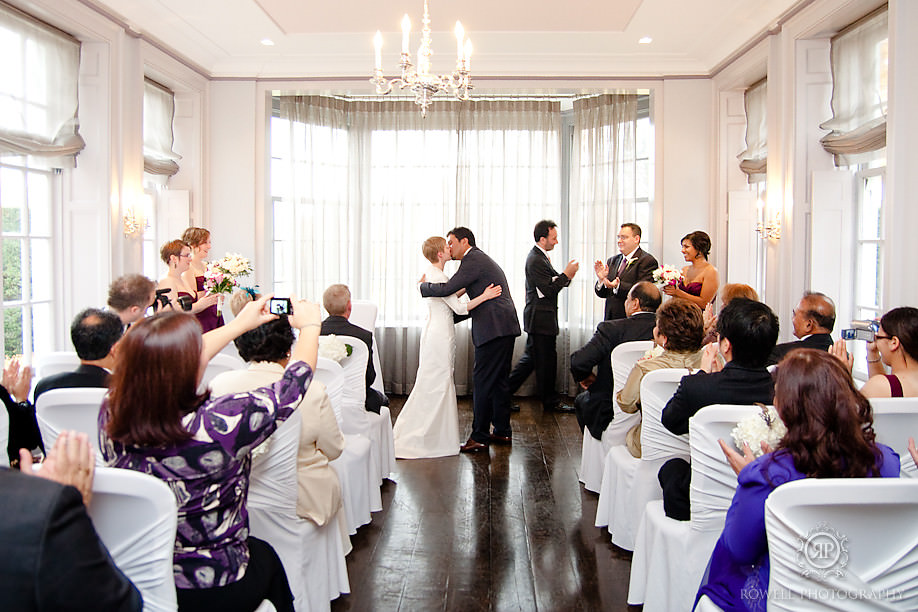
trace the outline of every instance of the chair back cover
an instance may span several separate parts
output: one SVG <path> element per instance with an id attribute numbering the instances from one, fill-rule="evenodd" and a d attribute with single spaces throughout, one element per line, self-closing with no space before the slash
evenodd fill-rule
<path id="1" fill-rule="evenodd" d="M 908 440 L 910 436 L 918 438 L 918 398 L 911 397 L 907 398 L 870 398 L 874 419 L 873 426 L 876 436 L 876 441 L 891 447 L 899 455 L 901 464 L 900 477 L 918 478 L 918 469 L 908 451 Z"/>
<path id="2" fill-rule="evenodd" d="M 337 336 L 341 341 L 352 346 L 352 354 L 341 361 L 344 375 L 344 383 L 342 395 L 342 419 L 340 425 L 343 433 L 364 433 L 369 425 L 365 407 L 366 397 L 366 368 L 369 352 L 365 344 L 359 339 L 349 336 Z"/>
<path id="3" fill-rule="evenodd" d="M 688 435 L 674 435 L 662 425 L 661 418 L 663 409 L 675 391 L 683 377 L 689 374 L 689 370 L 682 368 L 656 370 L 647 373 L 641 381 L 642 420 L 641 435 L 641 461 L 650 461 L 680 457 L 689 460 L 690 453 Z"/>
<path id="4" fill-rule="evenodd" d="M 342 421 L 342 405 L 344 382 L 344 371 L 341 365 L 337 362 L 331 359 L 323 357 L 319 357 L 314 375 L 315 379 L 321 382 L 325 385 L 327 394 L 331 403 L 340 428 Z"/>
<path id="5" fill-rule="evenodd" d="M 612 394 L 613 414 L 613 419 L 604 432 L 602 437 L 603 447 L 606 452 L 613 446 L 623 444 L 628 431 L 641 422 L 641 413 L 630 414 L 621 410 L 616 400 L 617 393 L 622 389 L 634 365 L 647 351 L 653 347 L 653 341 L 632 341 L 620 344 L 613 349 L 611 356 L 611 365 L 613 372 L 613 390 Z"/>
<path id="6" fill-rule="evenodd" d="M 104 465 L 99 444 L 98 419 L 101 403 L 108 390 L 107 388 L 66 388 L 50 390 L 40 395 L 36 407 L 36 418 L 45 448 L 50 450 L 61 431 L 70 430 L 86 433 L 94 449 L 97 467 Z"/>
<path id="7" fill-rule="evenodd" d="M 177 608 L 173 564 L 177 518 L 177 504 L 172 490 L 161 480 L 143 473 L 117 468 L 97 467 L 95 471 L 92 499 L 88 511 L 96 531 L 118 567 L 142 593 L 144 612 L 174 612 Z"/>
<path id="8" fill-rule="evenodd" d="M 6 451 L 9 439 L 9 416 L 7 410 L 2 410 L 0 413 L 0 466 L 9 466 L 9 457 Z"/>
<path id="9" fill-rule="evenodd" d="M 65 372 L 71 372 L 77 369 L 80 365 L 80 360 L 75 351 L 55 351 L 36 355 L 34 361 L 34 371 L 35 375 L 34 380 L 37 381 L 49 376 Z"/>
<path id="10" fill-rule="evenodd" d="M 691 523 L 692 530 L 720 533 L 723 529 L 726 513 L 732 501 L 737 485 L 737 476 L 726 460 L 718 442 L 719 438 L 732 445 L 731 432 L 739 421 L 749 416 L 762 413 L 755 405 L 710 405 L 699 410 L 689 421 L 689 432 L 692 472 L 690 493 Z"/>
<path id="11" fill-rule="evenodd" d="M 376 377 L 371 387 L 384 394 L 384 382 L 380 359 L 380 350 L 379 340 L 375 331 L 376 322 L 378 313 L 378 307 L 371 302 L 363 300 L 352 300 L 352 308 L 349 320 L 352 323 L 364 329 L 373 333 L 373 349 L 371 357 L 376 375 Z"/>
<path id="12" fill-rule="evenodd" d="M 217 353 L 208 363 L 198 389 L 200 393 L 207 388 L 212 380 L 219 374 L 228 371 L 246 369 L 246 363 L 241 359 L 225 353 Z"/>
<path id="13" fill-rule="evenodd" d="M 790 611 L 815 610 L 918 610 L 918 501 L 918 481 L 911 479 L 853 478 L 849 479 L 803 479 L 781 485 L 770 494 L 765 503 L 765 523 L 770 561 L 770 573 L 768 610 Z"/>

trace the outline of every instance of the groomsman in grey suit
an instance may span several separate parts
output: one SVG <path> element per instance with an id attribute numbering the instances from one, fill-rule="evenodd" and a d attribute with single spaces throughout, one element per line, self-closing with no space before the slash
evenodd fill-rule
<path id="1" fill-rule="evenodd" d="M 604 320 L 622 319 L 626 317 L 624 302 L 632 286 L 640 281 L 653 281 L 653 272 L 658 266 L 657 259 L 640 248 L 641 227 L 633 223 L 625 223 L 620 228 L 617 238 L 617 243 L 620 253 L 608 259 L 605 264 L 600 260 L 595 261 L 594 268 L 598 280 L 595 285 L 595 292 L 598 297 L 606 298 L 605 313 Z"/>
<path id="2" fill-rule="evenodd" d="M 535 244 L 527 256 L 525 267 L 525 304 L 523 316 L 523 328 L 528 333 L 524 352 L 509 376 L 509 390 L 511 395 L 517 391 L 530 374 L 535 373 L 537 393 L 545 411 L 574 412 L 574 407 L 562 404 L 555 388 L 557 363 L 556 343 L 559 327 L 557 318 L 558 308 L 558 295 L 563 288 L 568 286 L 579 268 L 579 263 L 572 259 L 560 274 L 553 268 L 548 254 L 558 243 L 557 225 L 552 220 L 541 220 L 535 225 L 533 233 Z"/>
<path id="3" fill-rule="evenodd" d="M 446 297 L 464 288 L 470 300 L 476 298 L 491 284 L 500 285 L 502 292 L 500 296 L 482 303 L 465 316 L 454 315 L 456 322 L 472 317 L 471 331 L 475 352 L 473 375 L 474 392 L 472 434 L 460 450 L 465 453 L 486 450 L 491 442 L 511 442 L 511 435 L 508 378 L 512 358 L 514 339 L 522 333 L 505 275 L 496 262 L 475 246 L 475 237 L 468 228 L 458 227 L 449 231 L 447 237 L 452 259 L 461 261 L 458 270 L 447 283 L 419 283 L 422 297 Z"/>

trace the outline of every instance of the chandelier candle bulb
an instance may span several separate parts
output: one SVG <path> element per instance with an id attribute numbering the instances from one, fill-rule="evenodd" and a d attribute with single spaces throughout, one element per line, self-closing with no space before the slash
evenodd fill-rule
<path id="1" fill-rule="evenodd" d="M 402 20 L 402 54 L 408 54 L 409 52 L 410 34 L 411 22 L 409 17 L 406 13 Z"/>
<path id="2" fill-rule="evenodd" d="M 462 62 L 464 53 L 463 47 L 464 35 L 464 29 L 460 21 L 457 21 L 454 30 L 457 42 L 457 60 L 460 64 Z"/>
<path id="3" fill-rule="evenodd" d="M 473 48 L 472 44 L 470 39 L 466 39 L 464 46 L 465 65 L 464 67 L 466 71 L 470 71 L 470 59 L 472 54 Z"/>

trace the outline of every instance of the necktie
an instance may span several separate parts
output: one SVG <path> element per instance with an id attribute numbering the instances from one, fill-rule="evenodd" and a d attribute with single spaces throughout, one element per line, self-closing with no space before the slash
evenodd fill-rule
<path id="1" fill-rule="evenodd" d="M 628 259 L 624 256 L 622 256 L 622 260 L 616 276 L 620 276 L 624 270 L 627 264 Z"/>

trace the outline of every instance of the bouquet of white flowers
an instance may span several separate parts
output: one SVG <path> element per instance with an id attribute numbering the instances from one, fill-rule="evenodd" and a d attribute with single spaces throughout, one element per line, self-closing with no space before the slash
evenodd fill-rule
<path id="1" fill-rule="evenodd" d="M 318 350 L 318 356 L 330 359 L 340 363 L 344 359 L 352 354 L 353 347 L 338 339 L 336 335 L 332 334 L 319 337 Z"/>
<path id="2" fill-rule="evenodd" d="M 218 316 L 222 307 L 222 299 L 224 294 L 231 294 L 240 284 L 238 279 L 253 272 L 249 259 L 237 254 L 227 253 L 223 259 L 206 263 L 204 288 L 208 293 L 221 295 L 218 304 Z"/>
<path id="3" fill-rule="evenodd" d="M 748 444 L 753 453 L 757 457 L 762 455 L 761 442 L 765 442 L 773 449 L 783 438 L 787 431 L 786 427 L 780 418 L 773 406 L 766 406 L 762 404 L 756 404 L 760 407 L 761 412 L 745 418 L 737 423 L 731 434 L 737 448 L 742 452 L 744 442 Z"/>
<path id="4" fill-rule="evenodd" d="M 653 279 L 654 283 L 660 286 L 670 285 L 674 286 L 678 285 L 679 281 L 684 279 L 680 269 L 670 265 L 661 265 L 660 267 L 653 271 Z"/>

